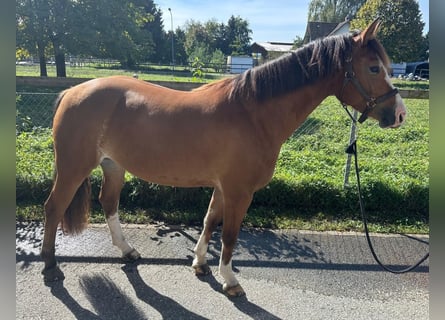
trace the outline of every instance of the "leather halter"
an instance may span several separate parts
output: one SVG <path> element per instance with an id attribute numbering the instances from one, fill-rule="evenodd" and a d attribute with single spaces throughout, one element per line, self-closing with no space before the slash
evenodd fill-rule
<path id="1" fill-rule="evenodd" d="M 394 96 L 399 92 L 397 88 L 395 88 L 384 94 L 376 98 L 369 95 L 367 93 L 363 87 L 355 76 L 355 72 L 353 70 L 352 61 L 352 57 L 346 59 L 345 71 L 345 75 L 339 101 L 354 121 L 352 116 L 347 108 L 347 104 L 342 101 L 343 92 L 347 84 L 351 82 L 366 101 L 366 107 L 357 121 L 362 124 L 368 117 L 369 112 L 375 108 L 378 104 Z"/>

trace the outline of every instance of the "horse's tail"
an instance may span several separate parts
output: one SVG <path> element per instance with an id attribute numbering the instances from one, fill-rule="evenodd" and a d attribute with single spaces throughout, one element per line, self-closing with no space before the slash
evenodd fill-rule
<path id="1" fill-rule="evenodd" d="M 88 176 L 82 183 L 77 190 L 71 202 L 66 210 L 61 223 L 62 228 L 65 233 L 70 234 L 79 234 L 87 227 L 88 223 L 88 219 L 90 210 L 91 196 L 91 184 Z M 69 89 L 66 89 L 60 93 L 54 103 L 54 114 L 56 113 L 59 106 L 63 98 Z M 57 175 L 57 170 L 55 170 L 54 175 L 54 181 Z"/>
<path id="2" fill-rule="evenodd" d="M 91 201 L 91 184 L 88 176 L 79 187 L 74 196 L 70 204 L 66 210 L 61 225 L 64 232 L 68 234 L 79 234 L 87 227 Z"/>
<path id="3" fill-rule="evenodd" d="M 68 90 L 69 89 L 66 89 L 59 93 L 59 94 L 54 103 L 53 112 L 53 114 L 55 114 L 59 106 L 62 99 Z"/>

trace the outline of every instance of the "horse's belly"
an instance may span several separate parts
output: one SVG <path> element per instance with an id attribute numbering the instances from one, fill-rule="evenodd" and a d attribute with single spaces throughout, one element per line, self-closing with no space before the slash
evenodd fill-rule
<path id="1" fill-rule="evenodd" d="M 141 179 L 150 182 L 163 185 L 182 187 L 215 186 L 216 181 L 218 181 L 218 172 L 222 172 L 222 168 L 218 168 L 214 160 L 183 153 L 175 155 L 162 152 L 156 153 L 147 151 L 142 153 L 140 150 L 134 152 L 114 153 L 107 156 L 116 162 L 127 171 Z"/>

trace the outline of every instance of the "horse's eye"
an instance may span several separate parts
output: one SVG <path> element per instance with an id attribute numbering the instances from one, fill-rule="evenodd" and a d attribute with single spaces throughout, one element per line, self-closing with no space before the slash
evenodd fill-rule
<path id="1" fill-rule="evenodd" d="M 369 69 L 371 73 L 376 74 L 378 74 L 380 70 L 380 66 L 371 66 Z"/>

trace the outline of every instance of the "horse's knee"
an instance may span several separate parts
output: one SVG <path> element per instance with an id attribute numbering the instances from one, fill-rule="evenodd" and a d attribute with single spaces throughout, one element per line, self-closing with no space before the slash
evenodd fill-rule
<path id="1" fill-rule="evenodd" d="M 114 199 L 107 199 L 103 197 L 100 197 L 99 200 L 106 218 L 109 219 L 111 216 L 115 215 L 118 209 L 119 201 Z"/>

